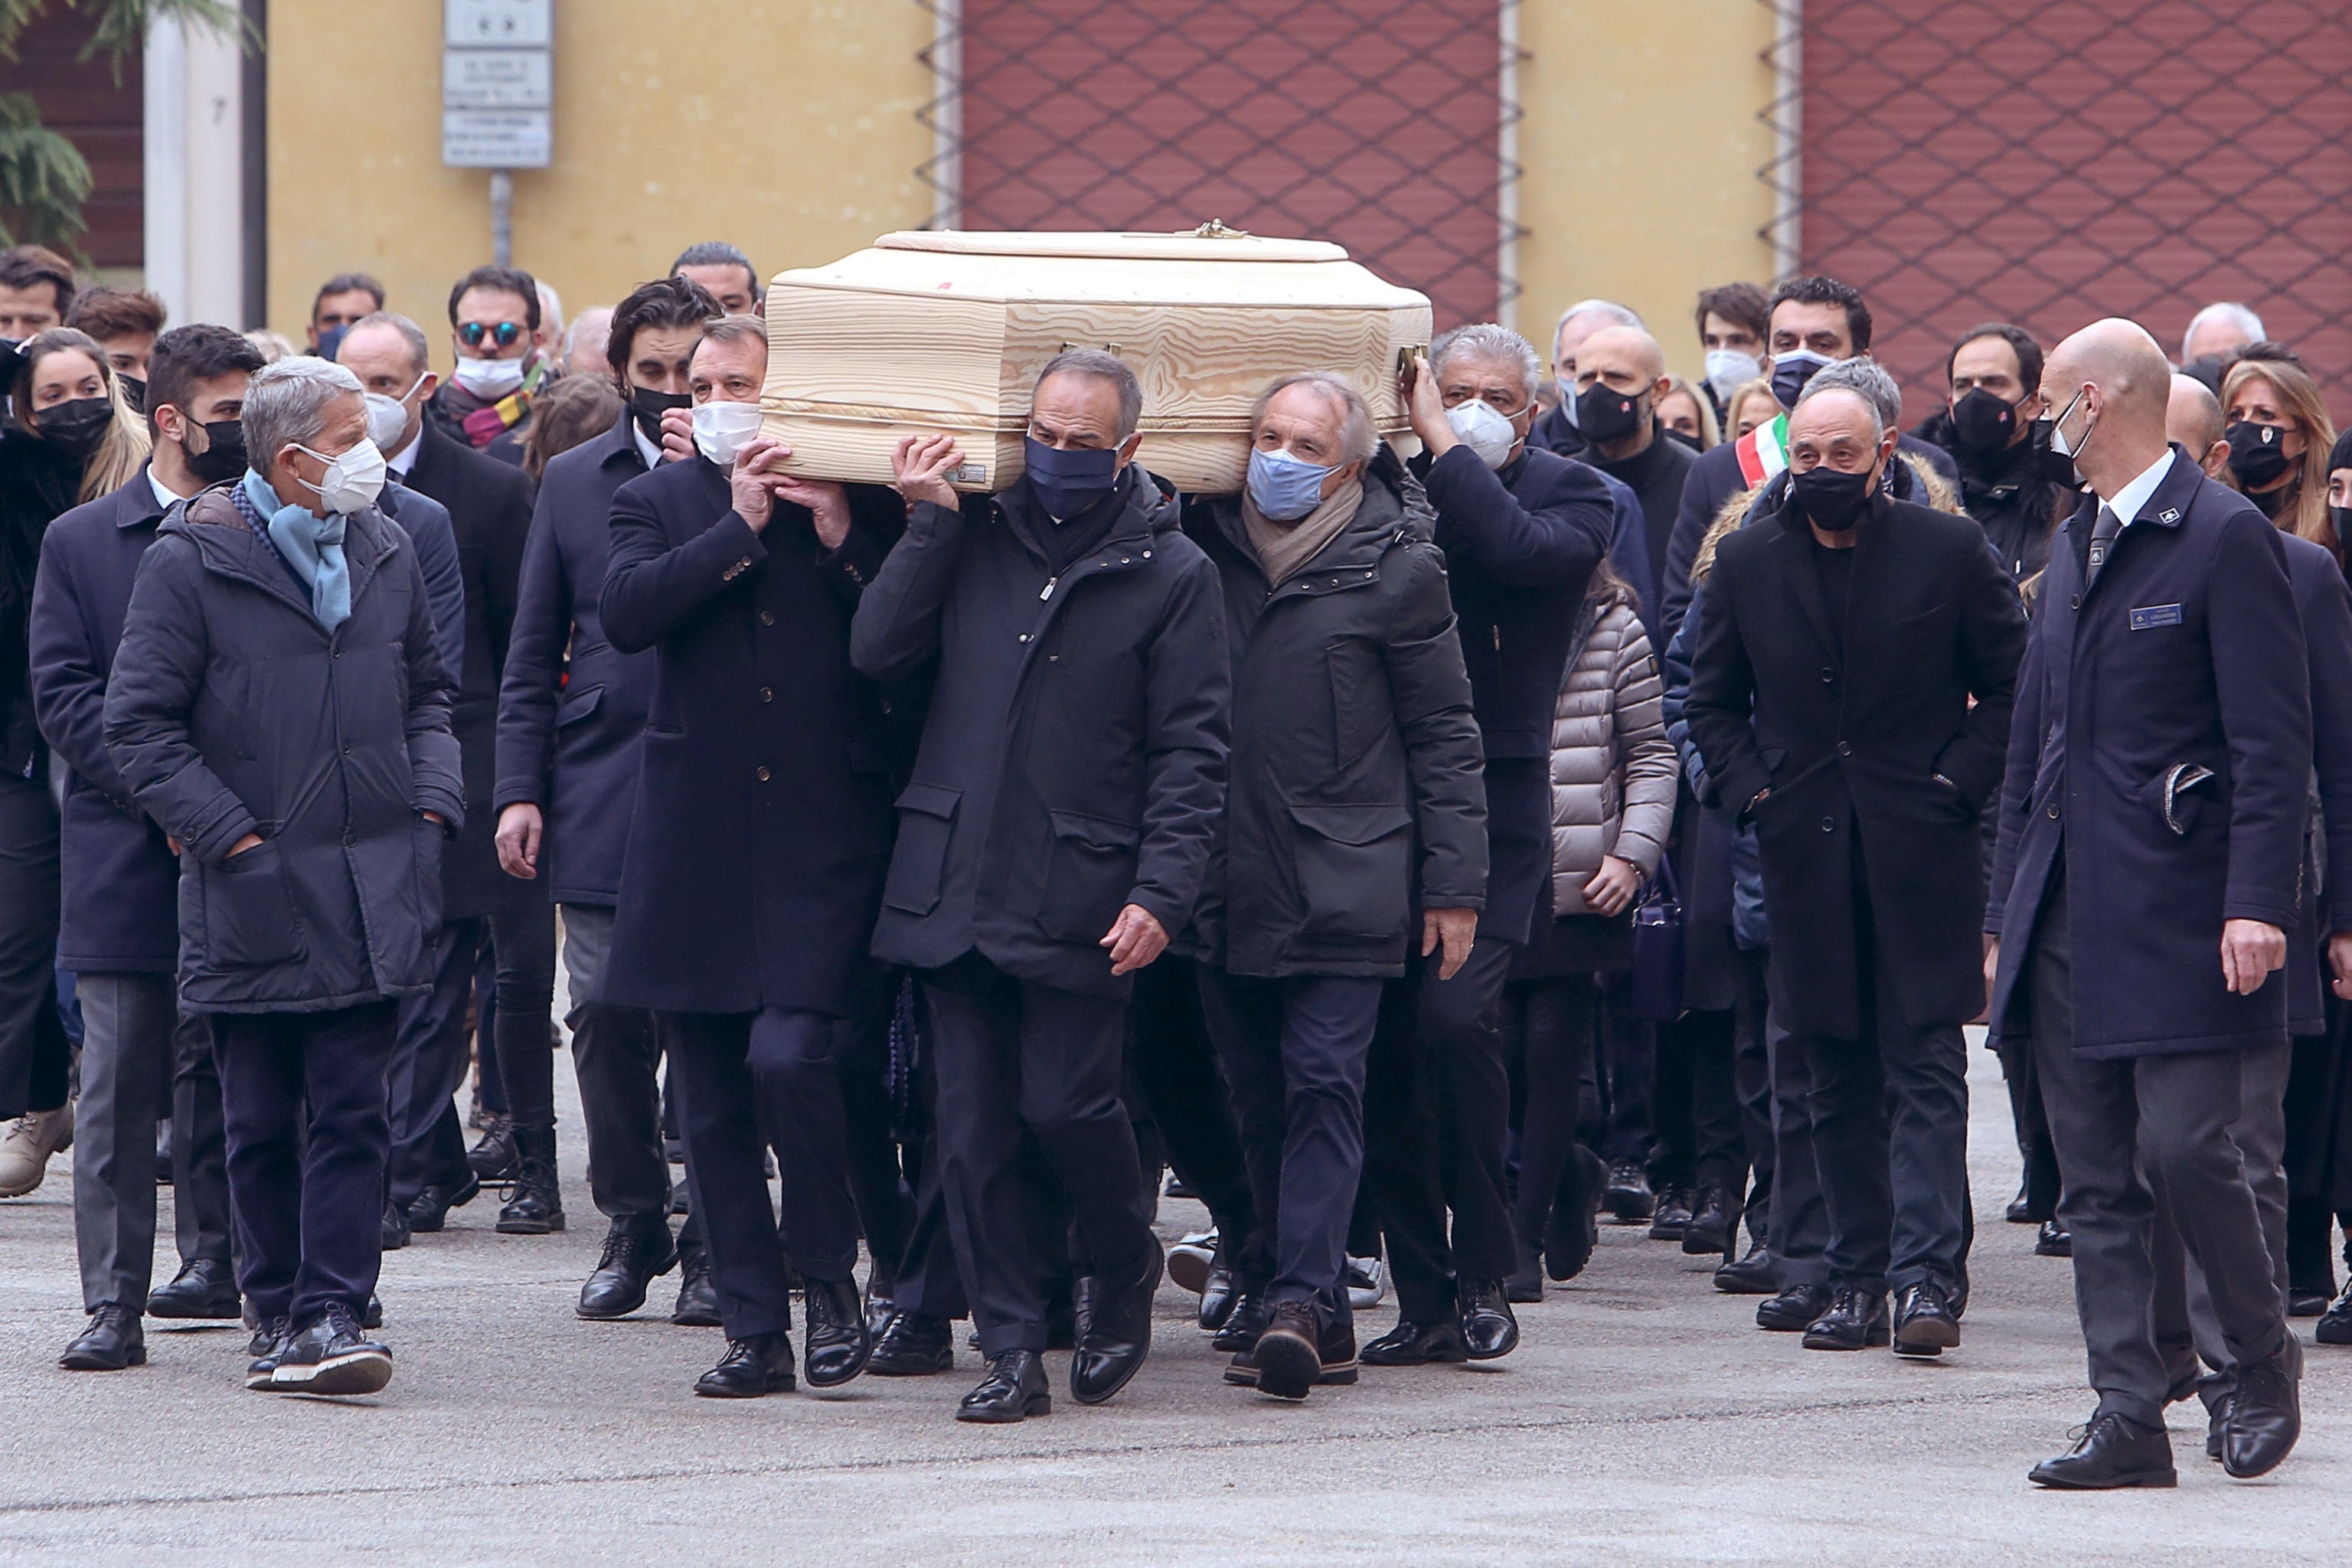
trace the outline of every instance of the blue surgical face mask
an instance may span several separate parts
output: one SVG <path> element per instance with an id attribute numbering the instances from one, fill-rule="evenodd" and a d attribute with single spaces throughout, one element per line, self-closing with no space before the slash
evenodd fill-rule
<path id="1" fill-rule="evenodd" d="M 1321 487 L 1335 468 L 1306 462 L 1285 450 L 1253 449 L 1249 459 L 1246 482 L 1249 497 L 1265 517 L 1275 521 L 1295 521 L 1313 511 L 1322 500 Z"/>
<path id="2" fill-rule="evenodd" d="M 1028 436 L 1024 439 L 1024 468 L 1031 488 L 1046 511 L 1056 522 L 1079 514 L 1108 495 L 1118 480 L 1118 454 L 1115 448 L 1056 448 Z"/>
<path id="3" fill-rule="evenodd" d="M 1775 396 L 1783 408 L 1792 408 L 1806 385 L 1819 370 L 1835 362 L 1826 356 L 1807 349 L 1790 349 L 1774 353 L 1771 386 Z"/>

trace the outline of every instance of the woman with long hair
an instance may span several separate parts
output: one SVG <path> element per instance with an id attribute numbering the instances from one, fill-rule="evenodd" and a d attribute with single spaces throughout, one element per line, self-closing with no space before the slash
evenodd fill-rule
<path id="1" fill-rule="evenodd" d="M 2230 471 L 2239 489 L 2283 530 L 2322 544 L 2343 564 L 2346 552 L 2328 509 L 2328 459 L 2336 435 L 2315 382 L 2298 358 L 2276 344 L 2254 343 L 2227 372 L 2222 385 Z"/>

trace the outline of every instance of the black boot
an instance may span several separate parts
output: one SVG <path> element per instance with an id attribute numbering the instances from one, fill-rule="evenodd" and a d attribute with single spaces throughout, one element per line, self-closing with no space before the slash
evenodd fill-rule
<path id="1" fill-rule="evenodd" d="M 148 1314 L 169 1319 L 237 1319 L 241 1313 L 241 1299 L 228 1260 L 199 1258 L 186 1261 L 172 1281 L 151 1291 L 147 1303 Z"/>
<path id="2" fill-rule="evenodd" d="M 511 1119 L 500 1113 L 492 1117 L 481 1138 L 467 1154 L 467 1163 L 478 1179 L 495 1181 L 513 1180 L 518 1173 L 518 1158 Z"/>
<path id="3" fill-rule="evenodd" d="M 495 1228 L 503 1235 L 544 1235 L 565 1229 L 556 1162 L 556 1136 L 553 1128 L 526 1129 L 517 1127 L 513 1134 L 518 1152 L 520 1173 L 513 1198 L 500 1211 Z"/>
<path id="4" fill-rule="evenodd" d="M 1680 1241 L 1692 1216 L 1692 1189 L 1677 1184 L 1667 1184 L 1659 1188 L 1648 1236 L 1649 1240 Z"/>
<path id="5" fill-rule="evenodd" d="M 780 1332 L 740 1340 L 729 1340 L 722 1361 L 698 1379 L 693 1391 L 701 1397 L 751 1398 L 776 1392 L 793 1392 L 796 1386 L 792 1347 L 787 1334 Z"/>
<path id="6" fill-rule="evenodd" d="M 448 1211 L 472 1201 L 481 1191 L 481 1179 L 469 1170 L 458 1185 L 452 1189 L 436 1183 L 426 1183 L 408 1206 L 409 1227 L 413 1233 L 433 1234 L 444 1230 Z"/>
<path id="7" fill-rule="evenodd" d="M 134 1308 L 109 1301 L 96 1308 L 85 1331 L 71 1341 L 59 1358 L 59 1365 L 67 1370 L 103 1371 L 144 1365 L 147 1360 L 140 1315 Z"/>
<path id="8" fill-rule="evenodd" d="M 650 1281 L 676 1266 L 677 1255 L 666 1221 L 657 1221 L 654 1229 L 637 1228 L 617 1221 L 608 1232 L 597 1267 L 583 1286 L 575 1310 L 579 1317 L 600 1321 L 621 1318 L 643 1307 Z"/>
<path id="9" fill-rule="evenodd" d="M 1051 1396 L 1045 1366 L 1040 1353 L 1025 1349 L 1003 1352 L 990 1361 L 988 1375 L 961 1401 L 957 1415 L 958 1420 L 986 1424 L 1005 1424 L 1051 1413 Z"/>
<path id="10" fill-rule="evenodd" d="M 865 1321 L 860 1295 L 854 1280 L 829 1281 L 805 1280 L 803 1292 L 807 1318 L 804 1359 L 805 1374 L 812 1387 L 825 1388 L 846 1384 L 866 1368 L 874 1347 Z"/>
<path id="11" fill-rule="evenodd" d="M 1731 1260 L 1740 1214 L 1740 1197 L 1718 1183 L 1701 1183 L 1693 1202 L 1691 1216 L 1684 1228 L 1680 1243 L 1685 1255 L 1719 1257 L 1727 1263 Z"/>
<path id="12" fill-rule="evenodd" d="M 707 1250 L 698 1247 L 690 1251 L 680 1249 L 681 1281 L 671 1321 L 679 1326 L 720 1327 L 718 1298 Z"/>

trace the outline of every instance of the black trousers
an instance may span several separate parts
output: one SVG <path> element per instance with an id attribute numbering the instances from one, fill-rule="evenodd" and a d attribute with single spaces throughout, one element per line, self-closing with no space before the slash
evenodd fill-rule
<path id="1" fill-rule="evenodd" d="M 405 1209 L 428 1184 L 450 1191 L 462 1187 L 468 1176 L 462 1123 L 455 1109 L 455 1097 L 470 1062 L 463 1020 L 488 923 L 486 918 L 471 917 L 444 922 L 433 938 L 433 983 L 427 991 L 399 999 L 395 1046 L 389 1074 L 391 1153 L 388 1190 L 391 1202 Z"/>
<path id="2" fill-rule="evenodd" d="M 1654 1182 L 1661 1188 L 1716 1184 L 1736 1197 L 1744 1188 L 1748 1165 L 1736 1081 L 1736 1012 L 1727 1010 L 1692 1011 L 1655 1028 L 1655 1087 L 1653 1102 L 1657 1144 L 1650 1165 Z"/>
<path id="3" fill-rule="evenodd" d="M 923 1040 L 916 1063 L 918 1122 L 903 1149 L 907 1173 L 913 1197 L 912 1224 L 897 1263 L 891 1298 L 896 1305 L 918 1315 L 953 1320 L 970 1315 L 949 1221 L 937 1131 L 938 1077 L 929 1043 L 932 1032 L 919 989 L 915 1002 L 919 1030 Z"/>
<path id="4" fill-rule="evenodd" d="M 1504 1005 L 1520 1046 L 1519 1161 L 1512 1213 L 1518 1237 L 1526 1246 L 1539 1246 L 1546 1232 L 1561 1183 L 1576 1147 L 1582 1088 L 1594 1056 L 1597 990 L 1591 977 L 1581 975 L 1513 984 L 1506 988 Z"/>
<path id="5" fill-rule="evenodd" d="M 381 1224 L 389 1149 L 386 1080 L 395 1045 L 397 1008 L 386 1000 L 323 1013 L 213 1014 L 211 1023 L 221 1086 L 239 1285 L 258 1322 L 288 1318 L 298 1330 L 317 1320 L 331 1303 L 341 1302 L 359 1321 L 376 1285 L 381 1258 Z"/>
<path id="6" fill-rule="evenodd" d="M 521 1131 L 551 1130 L 554 1125 L 552 1004 L 556 959 L 555 907 L 541 897 L 509 897 L 510 907 L 488 917 L 488 961 L 496 972 L 493 986 L 486 994 L 478 990 L 485 1043 L 483 1079 L 496 1082 L 503 1091 L 504 1110 Z"/>
<path id="7" fill-rule="evenodd" d="M 1656 1029 L 1653 1024 L 1629 1016 L 1622 984 L 1604 984 L 1601 989 L 1595 1081 L 1603 1124 L 1601 1152 L 1611 1163 L 1629 1162 L 1648 1166 L 1657 1142 L 1654 1097 L 1656 1075 Z"/>
<path id="8" fill-rule="evenodd" d="M 2231 1368 L 2276 1354 L 2288 1328 L 2245 1159 L 2230 1131 L 2242 1114 L 2244 1061 L 2235 1051 L 2092 1060 L 2075 1054 L 2068 910 L 2062 881 L 2045 900 L 2028 961 L 2032 1045 L 2062 1175 L 2061 1215 L 2071 1233 L 2078 1313 L 2101 1413 L 2115 1413 L 2144 1426 L 2160 1426 L 2174 1375 L 2156 1332 L 2155 1215 L 2160 1202 L 2203 1276 Z"/>
<path id="9" fill-rule="evenodd" d="M 29 1111 L 56 1110 L 67 1104 L 71 1047 L 58 1009 L 57 964 L 60 901 L 58 813 L 44 781 L 0 776 L 0 1121 Z"/>
<path id="10" fill-rule="evenodd" d="M 1199 1194 L 1229 1252 L 1257 1226 L 1258 1218 L 1234 1104 L 1204 1016 L 1197 966 L 1192 960 L 1165 956 L 1138 973 L 1128 1013 L 1127 1082 L 1158 1134 L 1168 1163 L 1181 1181 Z"/>
<path id="11" fill-rule="evenodd" d="M 1773 1185 L 1768 1244 L 1779 1287 L 1785 1289 L 1801 1285 L 1826 1286 L 1830 1278 L 1829 1252 L 1831 1230 L 1813 1122 L 1813 1080 L 1805 1047 L 1767 1013 L 1766 1036 L 1772 1099 Z"/>
<path id="12" fill-rule="evenodd" d="M 2334 1260 L 2331 1247 L 2336 1163 L 2352 1158 L 2352 1150 L 2333 1148 L 2338 1076 L 2343 1070 L 2345 1006 L 2330 991 L 2326 998 L 2327 1031 L 2318 1036 L 2294 1037 L 2285 1100 L 2284 1164 L 2287 1187 L 2286 1261 L 2293 1284 L 2321 1294 L 2335 1295 Z"/>
<path id="13" fill-rule="evenodd" d="M 693 1213 L 701 1225 L 726 1333 L 733 1340 L 781 1332 L 790 1326 L 789 1266 L 812 1281 L 839 1282 L 852 1279 L 857 1247 L 856 1212 L 847 1179 L 839 1055 L 843 1034 L 828 1015 L 770 1009 L 754 1015 L 666 1014 Z M 782 1192 L 782 1222 L 771 1203 L 761 1155 L 763 1142 L 776 1149 Z"/>
<path id="14" fill-rule="evenodd" d="M 1768 1035 L 1769 994 L 1767 983 L 1768 950 L 1736 947 L 1738 991 L 1734 1015 L 1733 1087 L 1738 1107 L 1741 1132 L 1751 1176 L 1745 1210 L 1747 1226 L 1752 1243 L 1768 1245 L 1776 1165 L 1770 1060 Z"/>
<path id="15" fill-rule="evenodd" d="M 84 974 L 76 977 L 85 1021 L 80 1093 L 76 1109 L 73 1200 L 85 1310 L 113 1301 L 142 1313 L 151 1284 L 157 1217 L 156 1121 L 168 1105 L 173 1119 L 171 1165 L 179 1255 L 184 1262 L 202 1258 L 226 1264 L 231 1260 L 229 1203 L 219 1084 L 209 1024 L 179 1012 L 173 975 L 157 973 Z"/>
<path id="16" fill-rule="evenodd" d="M 950 1229 L 984 1356 L 1045 1348 L 1048 1275 L 1058 1273 L 1072 1248 L 1053 1189 L 1057 1182 L 1076 1227 L 1079 1271 L 1124 1279 L 1140 1272 L 1154 1247 L 1151 1199 L 1141 1178 L 1132 1123 L 1119 1096 L 1127 1003 L 1015 980 L 973 952 L 944 968 L 921 973 L 938 1080 L 936 1131 Z"/>
<path id="17" fill-rule="evenodd" d="M 2014 1042 L 1998 1049 L 2011 1110 L 2013 1127 L 2022 1165 L 2021 1193 L 2032 1212 L 2038 1216 L 2055 1216 L 2060 1187 L 2056 1152 L 2052 1141 L 2033 1052 L 2029 1042 Z"/>
<path id="18" fill-rule="evenodd" d="M 1366 1164 L 1385 1237 L 1391 1275 L 1405 1318 L 1422 1323 L 1446 1321 L 1455 1310 L 1456 1279 L 1501 1279 L 1516 1267 L 1516 1248 L 1505 1181 L 1510 1091 L 1501 1029 L 1501 997 L 1517 949 L 1508 942 L 1482 936 L 1452 980 L 1437 980 L 1435 957 L 1410 959 L 1405 978 L 1387 984 L 1373 1040 L 1365 1089 Z"/>
<path id="19" fill-rule="evenodd" d="M 902 1169 L 900 1149 L 894 1136 L 888 1085 L 891 991 L 878 986 L 854 1018 L 837 1021 L 845 1168 L 859 1225 L 871 1259 L 868 1285 L 875 1294 L 894 1298 L 894 1274 L 909 1244 L 915 1223 L 914 1200 Z"/>
<path id="20" fill-rule="evenodd" d="M 1372 978 L 1306 975 L 1277 979 L 1232 975 L 1212 964 L 1199 969 L 1203 1014 L 1230 1083 L 1259 1223 L 1236 1247 L 1227 1239 L 1238 1287 L 1269 1301 L 1311 1300 L 1326 1321 L 1345 1327 L 1353 1321 L 1342 1275 L 1349 1226 L 1365 1157 L 1367 1065 L 1382 1002 L 1383 982 Z"/>

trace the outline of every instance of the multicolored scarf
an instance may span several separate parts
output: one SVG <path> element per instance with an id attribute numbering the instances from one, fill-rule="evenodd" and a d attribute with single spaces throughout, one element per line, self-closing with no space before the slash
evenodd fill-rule
<path id="1" fill-rule="evenodd" d="M 544 355 L 533 358 L 521 386 L 494 402 L 485 402 L 453 379 L 443 392 L 453 409 L 460 411 L 459 424 L 471 446 L 478 450 L 486 449 L 495 439 L 524 420 L 538 395 L 553 377 L 552 362 Z"/>

